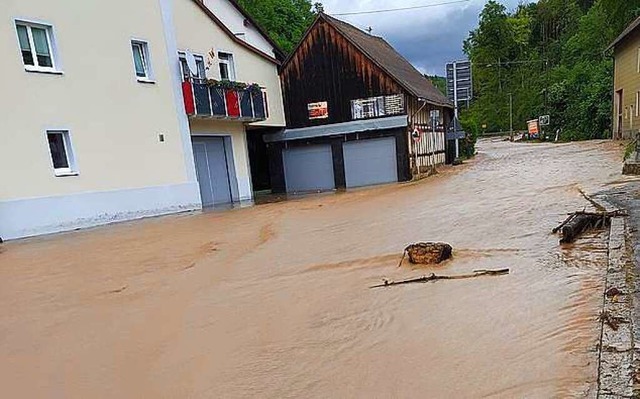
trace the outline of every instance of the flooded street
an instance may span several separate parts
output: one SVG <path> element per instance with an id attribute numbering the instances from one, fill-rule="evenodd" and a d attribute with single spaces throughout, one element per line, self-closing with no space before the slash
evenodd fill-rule
<path id="1" fill-rule="evenodd" d="M 590 206 L 578 189 L 596 193 L 620 175 L 620 144 L 608 142 L 527 145 L 483 140 L 477 158 L 469 164 L 421 182 L 309 198 L 224 212 L 173 216 L 6 244 L 0 259 L 0 381 L 5 397 L 125 398 L 318 398 L 363 397 L 371 398 L 594 397 L 597 387 L 599 321 L 607 256 L 606 233 L 593 234 L 564 249 L 550 232 L 570 212 Z M 433 268 L 396 267 L 404 246 L 415 241 L 446 241 L 454 247 L 454 260 Z M 447 275 L 510 267 L 511 275 L 369 290 L 383 278 L 402 279 L 432 273 Z"/>

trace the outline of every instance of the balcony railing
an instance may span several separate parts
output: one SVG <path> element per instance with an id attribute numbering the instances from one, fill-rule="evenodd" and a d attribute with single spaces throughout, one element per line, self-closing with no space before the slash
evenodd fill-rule
<path id="1" fill-rule="evenodd" d="M 190 117 L 229 120 L 234 120 L 244 122 L 253 122 L 262 121 L 267 119 L 267 106 L 264 92 L 248 89 L 223 88 L 212 86 L 202 83 L 186 81 L 182 83 L 183 98 L 186 112 Z"/>

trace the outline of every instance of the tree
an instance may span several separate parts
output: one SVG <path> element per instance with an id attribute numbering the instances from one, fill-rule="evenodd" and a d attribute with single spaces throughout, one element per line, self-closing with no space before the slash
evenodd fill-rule
<path id="1" fill-rule="evenodd" d="M 489 130 L 506 130 L 509 125 L 509 95 L 514 99 L 514 124 L 516 129 L 525 129 L 527 120 L 545 114 L 551 114 L 552 130 L 563 129 L 565 139 L 580 139 L 606 137 L 611 125 L 612 60 L 604 51 L 611 42 L 638 13 L 640 0 L 621 1 L 617 0 L 546 0 L 519 6 L 511 12 L 495 1 L 490 0 L 481 12 L 478 28 L 471 32 L 464 44 L 464 50 L 474 65 L 474 91 L 476 98 L 470 110 L 463 113 L 461 119 L 467 130 L 476 130 L 485 123 Z"/>
<path id="2" fill-rule="evenodd" d="M 318 3 L 312 4 L 310 0 L 237 0 L 240 5 L 260 24 L 285 53 L 290 53 L 295 47 L 307 29 L 314 20 L 318 12 L 323 12 L 322 4 Z"/>
<path id="3" fill-rule="evenodd" d="M 435 75 L 431 76 L 429 75 L 425 75 L 426 78 L 430 80 L 430 81 L 442 94 L 446 96 L 447 94 L 447 84 L 446 77 L 439 76 Z"/>

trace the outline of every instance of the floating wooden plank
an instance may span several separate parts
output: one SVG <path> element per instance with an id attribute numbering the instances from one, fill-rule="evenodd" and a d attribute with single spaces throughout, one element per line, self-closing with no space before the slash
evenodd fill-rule
<path id="1" fill-rule="evenodd" d="M 382 284 L 371 286 L 371 289 L 418 283 L 436 282 L 442 280 L 455 280 L 476 278 L 484 276 L 498 276 L 507 275 L 510 273 L 510 269 L 499 269 L 495 270 L 477 270 L 473 272 L 473 274 L 446 276 L 441 276 L 434 274 L 395 282 L 385 279 Z"/>

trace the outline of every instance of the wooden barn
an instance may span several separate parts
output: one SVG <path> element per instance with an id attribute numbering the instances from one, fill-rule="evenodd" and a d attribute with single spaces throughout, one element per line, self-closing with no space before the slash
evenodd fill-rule
<path id="1" fill-rule="evenodd" d="M 453 104 L 426 78 L 382 38 L 371 35 L 349 24 L 324 14 L 320 14 L 295 50 L 283 64 L 281 74 L 287 128 L 283 131 L 265 136 L 270 162 L 269 167 L 273 192 L 312 192 L 411 180 L 414 174 L 423 173 L 433 166 L 453 161 L 447 157 L 446 129 L 453 117 Z"/>

